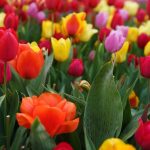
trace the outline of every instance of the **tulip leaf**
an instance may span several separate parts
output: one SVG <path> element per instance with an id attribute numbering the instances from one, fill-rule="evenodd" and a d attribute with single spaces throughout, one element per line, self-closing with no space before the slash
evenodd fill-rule
<path id="1" fill-rule="evenodd" d="M 84 123 L 87 133 L 96 147 L 97 148 L 100 146 L 105 139 L 115 136 L 119 136 L 121 130 L 123 118 L 123 109 L 120 95 L 116 87 L 113 75 L 113 68 L 114 68 L 113 64 L 109 62 L 104 65 L 100 70 L 96 76 L 91 86 L 88 97 L 87 98 L 87 104 L 85 108 L 84 121 Z"/>
<path id="2" fill-rule="evenodd" d="M 33 124 L 31 128 L 30 141 L 31 139 L 31 146 L 33 150 L 51 150 L 55 147 L 55 143 L 53 139 L 51 138 L 50 137 L 47 132 L 46 132 L 44 127 L 40 123 L 38 119 L 36 119 Z"/>
<path id="3" fill-rule="evenodd" d="M 5 98 L 5 95 L 4 95 L 0 97 L 0 107 L 1 107 L 3 102 Z"/>
<path id="4" fill-rule="evenodd" d="M 27 135 L 26 131 L 28 130 L 22 127 L 19 127 L 16 133 L 11 147 L 10 150 L 17 150 L 21 149 L 21 146 L 24 145 L 24 142 L 27 136 Z"/>

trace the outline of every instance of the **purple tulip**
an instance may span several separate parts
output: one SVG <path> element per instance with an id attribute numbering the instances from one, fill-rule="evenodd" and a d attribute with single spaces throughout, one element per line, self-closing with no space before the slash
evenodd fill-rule
<path id="1" fill-rule="evenodd" d="M 41 12 L 38 12 L 36 17 L 39 22 L 42 22 L 46 17 L 45 13 L 43 11 L 39 11 Z"/>
<path id="2" fill-rule="evenodd" d="M 101 28 L 106 26 L 108 18 L 108 13 L 106 12 L 100 12 L 100 13 L 96 15 L 95 21 L 95 25 L 97 28 Z"/>
<path id="3" fill-rule="evenodd" d="M 123 9 L 121 9 L 120 8 L 119 13 L 122 17 L 124 21 L 127 21 L 129 17 L 128 11 Z"/>
<path id="4" fill-rule="evenodd" d="M 27 10 L 28 15 L 34 18 L 36 18 L 38 12 L 38 8 L 36 4 L 37 3 L 32 3 L 29 5 L 28 12 Z"/>
<path id="5" fill-rule="evenodd" d="M 105 43 L 105 47 L 108 52 L 113 53 L 119 50 L 120 50 L 123 45 L 125 41 L 125 37 L 123 35 L 120 31 L 114 31 L 114 30 L 109 34 L 110 35 L 106 37 Z"/>
<path id="6" fill-rule="evenodd" d="M 3 84 L 4 82 L 4 62 L 2 61 L 0 61 L 0 84 Z M 11 80 L 11 73 L 9 64 L 7 64 L 6 69 L 6 78 L 7 82 Z"/>
<path id="7" fill-rule="evenodd" d="M 128 32 L 128 27 L 126 26 L 118 26 L 117 25 L 116 30 L 121 32 L 126 39 Z"/>

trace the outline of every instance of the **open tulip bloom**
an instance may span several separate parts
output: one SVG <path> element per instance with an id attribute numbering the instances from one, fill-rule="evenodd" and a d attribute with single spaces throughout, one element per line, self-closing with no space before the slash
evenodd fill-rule
<path id="1" fill-rule="evenodd" d="M 150 123 L 149 119 L 150 93 L 150 0 L 0 0 L 0 150 L 18 150 L 22 149 L 33 150 L 150 150 Z"/>

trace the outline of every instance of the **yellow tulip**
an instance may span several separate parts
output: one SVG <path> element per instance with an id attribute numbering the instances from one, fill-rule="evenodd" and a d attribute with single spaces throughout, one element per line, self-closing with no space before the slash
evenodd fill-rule
<path id="1" fill-rule="evenodd" d="M 133 27 L 129 27 L 128 32 L 127 38 L 129 42 L 136 42 L 139 34 L 138 29 L 139 28 Z"/>
<path id="2" fill-rule="evenodd" d="M 125 41 L 122 47 L 119 51 L 115 52 L 117 53 L 115 54 L 112 54 L 112 59 L 116 59 L 116 61 L 117 63 L 121 63 L 125 61 L 127 56 L 127 54 L 129 47 L 129 42 L 126 41 L 126 43 Z M 116 58 L 115 57 L 116 54 Z"/>
<path id="3" fill-rule="evenodd" d="M 54 58 L 58 61 L 62 62 L 68 59 L 69 57 L 71 45 L 71 42 L 69 38 L 65 40 L 65 39 L 62 38 L 58 40 L 54 38 L 51 38 L 52 45 L 54 56 Z"/>
<path id="4" fill-rule="evenodd" d="M 40 49 L 37 43 L 35 42 L 31 42 L 33 43 L 29 44 L 30 47 L 33 51 L 38 53 L 40 50 Z"/>
<path id="5" fill-rule="evenodd" d="M 6 14 L 2 12 L 0 14 L 0 27 L 4 27 L 4 21 Z"/>
<path id="6" fill-rule="evenodd" d="M 81 41 L 85 42 L 89 41 L 92 36 L 99 31 L 96 29 L 92 29 L 93 25 L 92 27 L 92 24 L 86 24 L 86 25 L 83 31 L 78 37 L 80 40 Z"/>
<path id="7" fill-rule="evenodd" d="M 134 91 L 132 91 L 129 96 L 129 101 L 131 109 L 132 108 L 134 108 L 138 107 L 139 103 L 139 99 L 137 95 L 136 95 Z"/>
<path id="8" fill-rule="evenodd" d="M 51 22 L 53 21 L 45 20 L 47 21 L 43 21 L 42 24 L 42 37 L 47 38 L 51 38 L 52 35 L 54 30 L 53 25 L 55 25 Z M 53 31 L 52 29 L 53 27 Z"/>
<path id="9" fill-rule="evenodd" d="M 144 54 L 145 56 L 149 56 L 150 54 L 150 40 L 146 45 L 144 49 Z"/>
<path id="10" fill-rule="evenodd" d="M 142 24 L 139 28 L 139 34 L 144 33 L 145 33 L 150 36 L 150 21 L 145 22 L 147 23 Z"/>
<path id="11" fill-rule="evenodd" d="M 137 2 L 131 1 L 125 1 L 124 5 L 124 9 L 128 11 L 129 15 L 134 16 L 135 16 L 139 8 L 139 4 Z"/>
<path id="12" fill-rule="evenodd" d="M 111 138 L 106 140 L 105 140 L 101 146 L 100 146 L 99 150 L 136 150 L 134 147 L 128 144 L 125 144 L 121 139 L 115 138 Z"/>

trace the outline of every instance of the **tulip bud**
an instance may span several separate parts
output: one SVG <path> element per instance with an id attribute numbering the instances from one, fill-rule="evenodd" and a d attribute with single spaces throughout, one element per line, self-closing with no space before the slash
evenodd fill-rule
<path id="1" fill-rule="evenodd" d="M 129 101 L 131 109 L 132 108 L 134 108 L 138 107 L 139 103 L 139 99 L 137 95 L 136 95 L 134 91 L 132 91 L 129 96 Z"/>
<path id="2" fill-rule="evenodd" d="M 1 33 L 0 40 L 0 60 L 5 61 L 3 62 L 9 61 L 15 58 L 18 51 L 18 44 L 19 46 L 16 36 L 14 34 L 14 32 L 12 32 L 12 30 L 7 29 L 9 30 L 0 29 L 0 35 Z"/>
<path id="3" fill-rule="evenodd" d="M 39 11 L 41 12 L 38 12 L 36 18 L 38 21 L 38 22 L 42 22 L 46 17 L 45 13 L 43 11 Z"/>
<path id="4" fill-rule="evenodd" d="M 89 60 L 93 61 L 95 57 L 95 50 L 92 50 L 89 54 Z"/>
<path id="5" fill-rule="evenodd" d="M 80 87 L 87 90 L 88 91 L 89 91 L 91 86 L 88 81 L 84 80 L 82 80 L 79 85 Z"/>
<path id="6" fill-rule="evenodd" d="M 129 15 L 128 11 L 123 9 L 119 9 L 118 12 L 120 14 L 124 21 L 127 21 L 129 17 Z"/>
<path id="7" fill-rule="evenodd" d="M 4 62 L 0 61 L 0 84 L 3 84 L 4 82 Z M 11 73 L 9 64 L 7 64 L 6 67 L 6 78 L 7 82 L 11 80 Z"/>
<path id="8" fill-rule="evenodd" d="M 146 78 L 150 78 L 150 72 L 149 68 L 150 64 L 150 56 L 145 56 L 147 57 L 140 57 L 140 71 L 142 76 Z"/>
<path id="9" fill-rule="evenodd" d="M 117 8 L 123 8 L 124 4 L 124 1 L 120 0 L 115 0 L 114 6 Z"/>
<path id="10" fill-rule="evenodd" d="M 43 49 L 47 50 L 49 55 L 51 52 L 51 42 L 48 40 L 41 40 L 38 45 L 39 45 L 40 48 Z"/>
<path id="11" fill-rule="evenodd" d="M 11 14 L 7 14 L 5 17 L 4 24 L 7 29 L 10 28 L 15 29 L 13 30 L 17 30 L 18 26 L 18 21 L 19 23 L 18 16 L 14 13 L 9 13 Z"/>
<path id="12" fill-rule="evenodd" d="M 146 9 L 148 15 L 150 16 L 150 0 L 147 0 Z"/>
<path id="13" fill-rule="evenodd" d="M 146 17 L 146 15 L 147 15 L 145 10 L 143 9 L 139 9 L 136 15 L 137 21 L 140 22 L 140 23 L 145 21 Z"/>
<path id="14" fill-rule="evenodd" d="M 83 75 L 84 69 L 83 63 L 81 59 L 73 59 L 70 65 L 69 66 L 68 70 L 68 74 L 75 77 L 78 77 Z"/>
<path id="15" fill-rule="evenodd" d="M 72 146 L 66 142 L 62 142 L 58 144 L 53 150 L 73 150 Z"/>
<path id="16" fill-rule="evenodd" d="M 125 39 L 122 34 L 121 32 L 117 31 L 111 31 L 111 32 L 107 38 L 106 37 L 105 43 L 105 47 L 108 52 L 113 53 L 119 50 L 120 50 L 123 45 L 125 41 Z"/>
<path id="17" fill-rule="evenodd" d="M 143 121 L 141 118 L 139 121 L 139 126 L 135 134 L 135 139 L 138 144 L 142 147 L 142 150 L 149 150 L 150 148 L 150 139 L 149 141 L 150 133 L 150 121 L 143 122 Z"/>
<path id="18" fill-rule="evenodd" d="M 99 39 L 102 43 L 104 39 L 109 35 L 111 30 L 108 28 L 102 28 L 99 33 Z"/>
<path id="19" fill-rule="evenodd" d="M 35 2 L 30 4 L 27 12 L 29 16 L 34 17 L 32 18 L 36 18 L 38 12 L 38 8 L 36 3 Z"/>
<path id="20" fill-rule="evenodd" d="M 52 0 L 54 1 L 49 0 L 45 0 L 45 4 L 48 9 L 50 10 L 57 11 L 55 10 L 60 10 L 63 5 L 63 0 Z"/>
<path id="21" fill-rule="evenodd" d="M 137 45 L 138 43 L 139 48 L 144 49 L 144 48 L 148 42 L 149 40 L 149 36 L 147 34 L 143 33 L 139 35 L 137 41 Z"/>
<path id="22" fill-rule="evenodd" d="M 100 13 L 96 15 L 95 21 L 95 25 L 98 29 L 99 28 L 105 27 L 108 19 L 108 13 L 106 12 L 100 12 Z"/>

